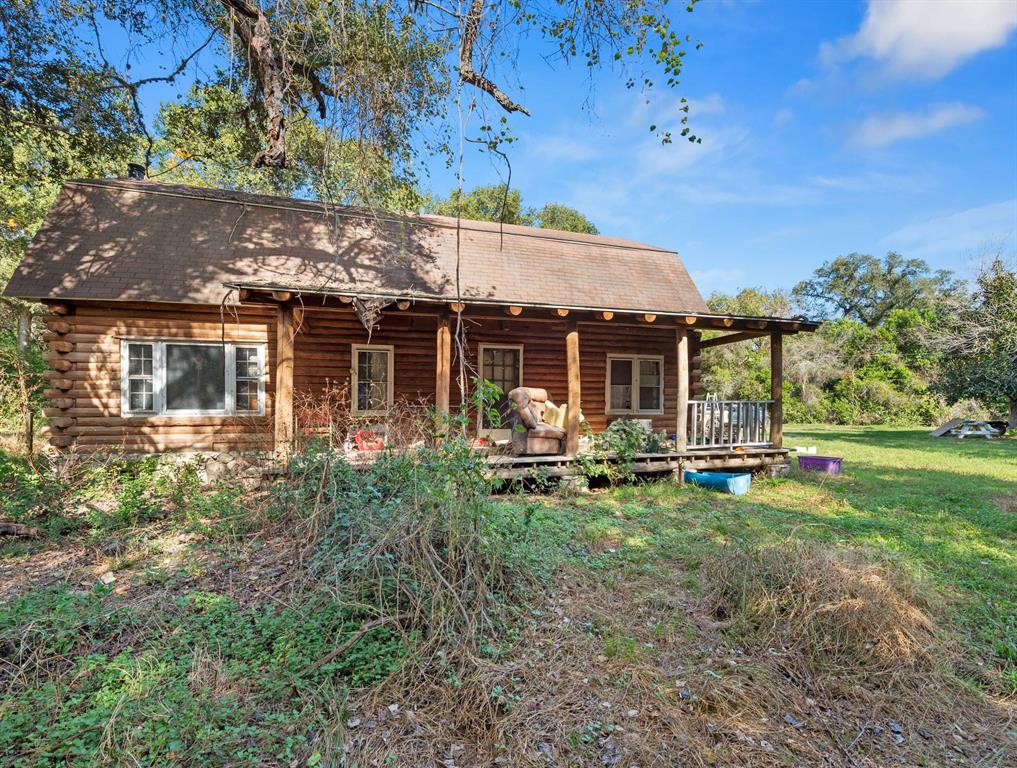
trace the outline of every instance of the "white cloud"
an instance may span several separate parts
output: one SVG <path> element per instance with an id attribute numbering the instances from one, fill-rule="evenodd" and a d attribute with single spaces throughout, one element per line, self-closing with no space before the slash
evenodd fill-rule
<path id="1" fill-rule="evenodd" d="M 579 162 L 591 160 L 597 158 L 601 153 L 599 149 L 591 144 L 566 135 L 553 135 L 538 137 L 533 143 L 533 152 L 549 160 L 556 162 Z"/>
<path id="2" fill-rule="evenodd" d="M 680 183 L 673 186 L 673 190 L 686 202 L 704 205 L 759 205 L 794 206 L 814 203 L 818 201 L 818 196 L 815 191 L 806 187 L 791 185 L 757 183 L 743 179 L 736 179 L 726 186 L 708 182 L 693 184 Z"/>
<path id="3" fill-rule="evenodd" d="M 910 165 L 907 170 L 892 172 L 884 172 L 868 170 L 857 173 L 842 175 L 815 175 L 807 178 L 808 183 L 822 190 L 851 193 L 893 190 L 909 195 L 927 191 L 940 180 L 937 175 L 924 168 Z"/>
<path id="4" fill-rule="evenodd" d="M 707 138 L 701 143 L 691 143 L 680 137 L 675 138 L 671 144 L 663 144 L 655 136 L 644 139 L 633 149 L 621 147 L 622 157 L 628 157 L 638 175 L 642 177 L 670 177 L 679 172 L 701 163 L 707 158 L 718 156 L 728 159 L 750 145 L 751 138 L 748 130 L 738 125 L 723 128 L 711 129 Z"/>
<path id="5" fill-rule="evenodd" d="M 703 270 L 691 270 L 691 276 L 696 285 L 703 294 L 707 295 L 713 292 L 721 292 L 739 287 L 744 284 L 745 272 L 737 268 L 714 268 Z"/>
<path id="6" fill-rule="evenodd" d="M 751 238 L 751 242 L 759 244 L 767 243 L 784 240 L 799 238 L 809 233 L 809 229 L 802 226 L 789 225 L 774 228 L 760 233 Z"/>
<path id="7" fill-rule="evenodd" d="M 1017 228 L 1017 197 L 1004 201 L 928 218 L 921 222 L 905 226 L 881 238 L 878 244 L 881 248 L 895 250 L 907 256 L 926 259 L 934 265 L 956 263 L 959 257 L 973 257 L 988 244 L 1006 242 L 1012 249 Z"/>
<path id="8" fill-rule="evenodd" d="M 780 108 L 774 113 L 773 122 L 773 126 L 782 126 L 792 121 L 795 116 L 793 110 L 786 108 Z"/>
<path id="9" fill-rule="evenodd" d="M 717 93 L 713 93 L 701 99 L 691 99 L 689 103 L 691 116 L 704 115 L 712 115 L 721 114 L 726 111 L 726 103 L 721 95 Z"/>
<path id="10" fill-rule="evenodd" d="M 896 76 L 915 76 L 925 79 L 936 79 L 945 75 L 976 54 L 1003 45 L 1017 26 L 1017 4 L 1012 0 L 869 0 L 865 17 L 857 33 L 833 42 L 823 43 L 820 50 L 821 59 L 831 65 L 862 58 L 872 59 L 884 65 L 889 74 Z"/>
<path id="11" fill-rule="evenodd" d="M 919 138 L 935 134 L 953 127 L 974 122 L 984 117 L 985 112 L 980 108 L 957 102 L 937 106 L 923 112 L 903 112 L 886 115 L 876 115 L 868 117 L 852 132 L 849 143 L 859 148 L 872 148 L 881 147 L 901 140 Z"/>

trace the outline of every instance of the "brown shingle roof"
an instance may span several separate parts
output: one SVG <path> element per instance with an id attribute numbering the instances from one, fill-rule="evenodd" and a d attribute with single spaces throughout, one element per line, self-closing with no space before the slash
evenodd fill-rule
<path id="1" fill-rule="evenodd" d="M 456 253 L 460 252 L 461 297 L 510 303 L 666 312 L 708 312 L 707 305 L 675 252 L 620 239 L 514 226 L 430 216 L 405 216 L 353 208 L 326 209 L 320 203 L 143 181 L 95 180 L 67 183 L 5 291 L 7 295 L 38 299 L 136 300 L 219 304 L 228 285 L 267 285 L 307 290 L 350 290 L 448 300 L 456 298 Z"/>

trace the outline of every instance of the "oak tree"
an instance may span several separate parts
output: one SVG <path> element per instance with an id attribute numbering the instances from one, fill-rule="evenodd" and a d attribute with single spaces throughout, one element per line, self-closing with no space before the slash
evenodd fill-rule
<path id="1" fill-rule="evenodd" d="M 838 257 L 816 269 L 812 278 L 798 283 L 791 294 L 810 315 L 825 318 L 841 316 L 876 328 L 894 309 L 925 309 L 955 294 L 962 288 L 949 271 L 942 270 L 933 272 L 925 261 L 913 258 L 909 259 L 891 251 L 881 260 L 873 256 L 856 253 Z"/>

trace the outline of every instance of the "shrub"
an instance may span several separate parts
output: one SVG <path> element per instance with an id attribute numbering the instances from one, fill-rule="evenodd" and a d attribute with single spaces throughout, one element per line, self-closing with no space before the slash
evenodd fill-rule
<path id="1" fill-rule="evenodd" d="M 362 470 L 354 470 L 341 455 L 320 443 L 294 458 L 290 479 L 278 489 L 279 502 L 297 516 L 313 551 L 309 573 L 342 604 L 359 607 L 373 623 L 401 627 L 414 647 L 419 665 L 459 666 L 504 628 L 518 597 L 537 582 L 542 565 L 524 519 L 513 517 L 492 502 L 484 458 L 472 452 L 465 439 L 452 437 L 439 446 L 386 454 Z"/>
<path id="2" fill-rule="evenodd" d="M 241 605 L 231 596 L 193 591 L 157 605 L 130 602 L 102 587 L 78 594 L 62 586 L 29 593 L 0 606 L 0 643 L 8 673 L 0 690 L 0 762 L 26 766 L 121 764 L 128 754 L 132 765 L 187 765 L 290 764 L 307 753 L 308 735 L 320 731 L 331 700 L 343 699 L 334 682 L 353 687 L 372 685 L 384 679 L 397 667 L 404 651 L 398 632 L 389 627 L 377 627 L 341 656 L 316 664 L 332 648 L 354 636 L 364 616 L 321 595 L 298 605 Z"/>
<path id="3" fill-rule="evenodd" d="M 646 430 L 636 421 L 627 419 L 616 419 L 601 433 L 590 435 L 591 446 L 589 451 L 578 455 L 577 462 L 584 476 L 589 479 L 603 478 L 613 483 L 628 479 L 632 476 L 631 465 L 638 453 L 643 451 L 651 439 Z"/>
<path id="4" fill-rule="evenodd" d="M 33 461 L 0 451 L 0 518 L 32 525 L 54 534 L 81 527 L 94 536 L 102 536 L 166 517 L 177 517 L 186 521 L 197 530 L 207 532 L 210 526 L 237 528 L 255 518 L 242 505 L 241 488 L 222 480 L 212 490 L 202 487 L 196 466 L 192 463 L 169 461 L 154 456 L 132 461 L 111 454 L 103 457 L 62 457 L 55 460 L 39 455 Z"/>
<path id="5" fill-rule="evenodd" d="M 31 464 L 26 458 L 0 450 L 0 518 L 15 522 L 37 524 L 51 512 L 61 491 L 61 485 L 52 474 Z"/>

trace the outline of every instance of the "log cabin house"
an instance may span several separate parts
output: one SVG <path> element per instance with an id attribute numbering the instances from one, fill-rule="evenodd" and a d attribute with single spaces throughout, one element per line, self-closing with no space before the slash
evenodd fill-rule
<path id="1" fill-rule="evenodd" d="M 398 401 L 429 402 L 441 413 L 461 402 L 460 353 L 471 371 L 507 391 L 521 385 L 544 388 L 555 402 L 579 403 L 588 427 L 597 432 L 618 417 L 640 419 L 674 437 L 674 451 L 641 461 L 647 471 L 678 467 L 765 467 L 787 463 L 782 443 L 782 338 L 817 326 L 801 318 L 742 317 L 712 314 L 675 251 L 620 239 L 432 216 L 413 216 L 133 179 L 71 181 L 65 185 L 5 293 L 47 305 L 48 425 L 51 445 L 80 452 L 117 448 L 129 453 L 291 450 L 295 436 L 294 399 L 338 382 L 349 385 L 351 413 L 370 421 Z M 767 401 L 721 402 L 705 399 L 699 361 L 712 347 L 769 336 L 772 368 L 771 397 Z M 579 409 L 569 407 L 562 456 L 491 458 L 503 477 L 539 464 L 552 474 L 566 474 L 579 446 Z M 491 441 L 503 436 L 477 416 L 473 431 Z"/>

